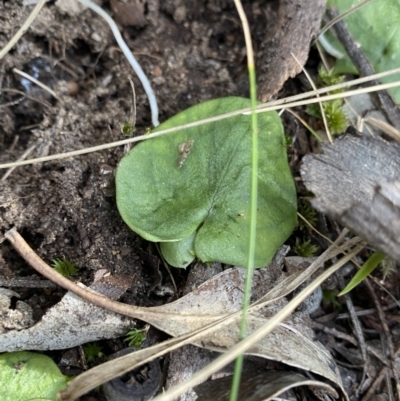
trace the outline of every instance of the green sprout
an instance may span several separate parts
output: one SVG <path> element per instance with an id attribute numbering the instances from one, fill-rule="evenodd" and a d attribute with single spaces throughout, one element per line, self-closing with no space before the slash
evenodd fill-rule
<path id="1" fill-rule="evenodd" d="M 347 126 L 346 115 L 342 109 L 343 101 L 342 99 L 337 99 L 323 103 L 323 109 L 326 116 L 328 126 L 332 134 L 338 134 L 343 132 Z M 343 82 L 345 76 L 334 73 L 333 70 L 327 71 L 322 68 L 319 71 L 319 76 L 318 80 L 321 86 L 325 87 L 341 83 Z M 309 115 L 320 120 L 322 119 L 321 111 L 318 104 L 314 104 L 307 106 L 306 111 Z M 327 94 L 333 94 L 342 92 L 344 90 L 341 89 L 329 92 Z"/>
<path id="2" fill-rule="evenodd" d="M 323 300 L 329 304 L 331 304 L 334 310 L 342 309 L 342 305 L 337 299 L 338 293 L 339 295 L 339 290 L 335 289 L 331 290 L 325 289 L 323 289 Z"/>
<path id="3" fill-rule="evenodd" d="M 344 80 L 344 75 L 342 75 L 335 73 L 333 69 L 326 71 L 325 68 L 320 68 L 318 72 L 319 78 L 319 82 L 321 86 L 327 87 L 339 84 L 343 82 Z M 334 94 L 343 92 L 343 89 L 338 89 L 334 91 L 329 92 L 331 93 L 329 94 Z"/>
<path id="4" fill-rule="evenodd" d="M 85 345 L 84 344 L 83 349 L 87 362 L 92 362 L 97 359 L 103 357 L 104 355 L 102 352 L 102 348 L 96 343 L 89 343 Z"/>
<path id="5" fill-rule="evenodd" d="M 134 123 L 128 121 L 123 124 L 121 124 L 121 131 L 122 135 L 128 137 L 132 135 L 135 131 L 136 130 L 135 125 Z"/>
<path id="6" fill-rule="evenodd" d="M 52 267 L 59 273 L 65 277 L 69 278 L 69 277 L 74 275 L 77 274 L 78 270 L 76 264 L 68 260 L 67 260 L 64 255 L 62 259 L 56 259 L 52 260 Z"/>
<path id="7" fill-rule="evenodd" d="M 295 244 L 293 248 L 293 252 L 297 254 L 298 256 L 305 257 L 305 258 L 314 256 L 317 251 L 318 251 L 318 247 L 316 245 L 312 244 L 311 245 L 311 240 L 307 240 L 303 241 L 300 238 L 296 237 L 296 241 Z"/>
<path id="8" fill-rule="evenodd" d="M 383 280 L 384 281 L 388 278 L 395 272 L 396 272 L 396 262 L 386 256 L 382 262 L 381 263 L 381 268 Z"/>
<path id="9" fill-rule="evenodd" d="M 128 346 L 133 347 L 140 348 L 142 344 L 146 338 L 147 333 L 150 327 L 150 325 L 146 325 L 144 328 L 140 329 L 134 329 L 128 332 L 125 337 L 124 341 L 128 342 Z"/>
<path id="10" fill-rule="evenodd" d="M 318 218 L 316 210 L 312 208 L 311 203 L 307 200 L 303 200 L 300 204 L 298 210 L 299 214 L 303 216 L 306 221 L 313 226 L 315 226 L 317 222 Z M 302 230 L 310 230 L 310 226 L 302 219 L 298 220 L 299 229 Z"/>
<path id="11" fill-rule="evenodd" d="M 285 142 L 285 146 L 287 147 L 291 147 L 293 144 L 293 138 L 291 136 L 287 135 L 285 135 L 284 138 Z"/>
<path id="12" fill-rule="evenodd" d="M 342 99 L 337 99 L 332 101 L 324 103 L 323 106 L 326 116 L 328 125 L 332 133 L 332 134 L 336 134 L 341 133 L 346 129 L 347 125 L 347 119 L 342 107 Z"/>

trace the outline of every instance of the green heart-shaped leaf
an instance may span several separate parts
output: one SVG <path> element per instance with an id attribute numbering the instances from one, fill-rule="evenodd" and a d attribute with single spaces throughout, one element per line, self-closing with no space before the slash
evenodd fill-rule
<path id="1" fill-rule="evenodd" d="M 130 151 L 120 162 L 116 174 L 117 206 L 122 217 L 129 227 L 147 240 L 162 242 L 162 251 L 168 262 L 178 267 L 185 267 L 196 256 L 203 261 L 216 261 L 246 267 L 250 220 L 249 211 L 251 168 L 251 128 L 249 115 L 239 115 L 230 118 L 179 131 L 142 142 Z M 262 113 L 258 116 L 259 139 L 259 182 L 256 249 L 255 260 L 256 267 L 266 266 L 274 254 L 291 233 L 296 223 L 296 191 L 287 160 L 282 124 L 276 112 Z M 231 97 L 209 101 L 187 109 L 160 125 L 154 132 L 248 107 L 251 102 L 247 99 Z"/>
<path id="2" fill-rule="evenodd" d="M 387 71 L 394 68 L 398 68 L 400 64 L 400 9 L 398 0 L 386 0 L 384 1 L 372 1 L 344 18 L 344 20 L 355 41 L 360 45 L 361 50 L 373 67 L 376 73 Z M 356 73 L 357 71 L 347 55 L 336 62 L 335 70 L 339 73 Z M 329 0 L 327 6 L 335 6 L 342 13 L 360 2 L 359 0 Z M 326 38 L 331 45 L 345 55 L 346 53 L 342 46 L 330 32 L 326 32 Z M 400 103 L 400 87 L 388 89 L 398 104 Z M 380 79 L 383 83 L 394 82 L 399 78 L 395 75 Z"/>
<path id="3" fill-rule="evenodd" d="M 54 401 L 58 400 L 57 393 L 66 387 L 69 380 L 66 376 L 62 375 L 56 364 L 47 356 L 41 354 L 25 351 L 6 353 L 0 355 L 0 399 L 4 400 L 23 401 L 37 399 L 45 399 Z"/>

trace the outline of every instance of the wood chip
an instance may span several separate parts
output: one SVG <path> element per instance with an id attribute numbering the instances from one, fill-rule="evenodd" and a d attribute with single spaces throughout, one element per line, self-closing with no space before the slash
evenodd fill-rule
<path id="1" fill-rule="evenodd" d="M 301 174 L 307 189 L 313 192 L 315 196 L 310 202 L 316 209 L 338 221 L 364 238 L 373 246 L 400 263 L 400 181 L 399 177 L 400 165 L 400 144 L 393 142 L 388 142 L 382 139 L 363 136 L 347 135 L 331 144 L 324 144 L 322 148 L 323 154 L 306 156 L 303 160 Z"/>

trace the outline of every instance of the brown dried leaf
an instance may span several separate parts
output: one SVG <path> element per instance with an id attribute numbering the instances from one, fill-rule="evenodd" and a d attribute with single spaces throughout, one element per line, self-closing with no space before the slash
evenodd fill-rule
<path id="1" fill-rule="evenodd" d="M 192 332 L 231 314 L 240 311 L 243 297 L 245 274 L 245 270 L 240 268 L 233 268 L 218 274 L 184 297 L 172 303 L 158 307 L 147 309 L 160 313 L 154 314 L 147 321 L 162 330 L 175 337 Z M 254 355 L 278 361 L 317 373 L 335 382 L 339 382 L 336 366 L 329 353 L 319 344 L 313 340 L 313 335 L 307 315 L 302 313 L 295 313 L 272 333 L 250 349 L 248 354 Z M 194 344 L 214 351 L 223 352 L 239 342 L 238 329 L 241 317 L 237 316 L 234 320 L 220 327 L 215 331 L 200 337 Z M 248 335 L 264 324 L 287 303 L 283 298 L 251 314 L 248 320 Z M 268 269 L 258 269 L 254 276 L 255 284 L 268 282 Z M 287 293 L 287 287 L 282 287 L 282 292 Z M 273 292 L 275 298 L 279 298 L 279 294 Z M 274 286 L 273 282 L 269 281 L 269 287 Z"/>
<path id="2" fill-rule="evenodd" d="M 118 337 L 123 335 L 136 324 L 134 319 L 128 318 L 96 306 L 69 292 L 59 302 L 47 311 L 40 321 L 33 325 L 32 316 L 28 317 L 29 325 L 13 327 L 9 324 L 7 328 L 14 328 L 1 333 L 1 323 L 0 326 L 0 352 L 7 352 L 23 350 L 49 350 L 71 348 L 89 342 Z M 115 275 L 101 278 L 91 288 L 116 300 L 125 292 L 130 283 L 130 278 Z M 27 313 L 25 309 L 19 308 L 17 302 L 17 310 L 12 311 L 14 317 L 18 313 L 24 312 L 24 317 Z M 19 320 L 23 321 L 20 315 Z"/>
<path id="3" fill-rule="evenodd" d="M 36 325 L 21 331 L 12 330 L 0 335 L 0 352 L 7 352 L 30 349 L 31 350 L 46 350 L 70 348 L 88 342 L 96 341 L 108 338 L 115 338 L 123 335 L 131 328 L 135 326 L 135 321 L 117 314 L 108 311 L 83 300 L 72 293 L 68 292 L 59 303 L 50 309 Z"/>
<path id="4" fill-rule="evenodd" d="M 117 360 L 113 361 L 114 375 L 119 375 L 128 369 L 132 369 L 132 363 L 145 363 L 153 357 L 161 356 L 170 345 L 174 348 L 179 344 L 186 344 L 190 342 L 213 351 L 223 352 L 239 342 L 239 334 L 240 315 L 228 316 L 234 313 L 240 311 L 244 288 L 245 269 L 233 268 L 217 275 L 206 282 L 198 288 L 176 302 L 158 307 L 152 308 L 139 308 L 137 317 L 176 337 L 165 343 L 131 354 L 121 361 Z M 307 315 L 299 312 L 293 314 L 285 322 L 281 324 L 269 335 L 249 349 L 248 354 L 281 362 L 296 367 L 316 373 L 336 383 L 341 387 L 341 380 L 335 363 L 329 353 L 314 338 Z M 263 308 L 252 312 L 248 319 L 248 334 L 252 333 L 264 324 L 286 304 L 286 299 L 279 299 Z M 260 269 L 255 272 L 255 283 L 265 285 L 265 292 L 270 288 L 274 298 L 280 298 L 280 293 L 273 291 L 274 281 L 270 279 L 276 272 L 265 269 Z M 93 386 L 97 383 L 101 369 L 96 368 L 85 374 L 85 379 L 80 380 L 76 379 L 80 386 Z M 202 329 L 210 323 L 214 323 L 223 318 L 227 318 L 225 323 L 202 334 L 194 341 L 189 338 L 190 333 L 198 329 Z M 109 369 L 104 366 L 104 373 L 109 381 L 111 375 Z M 287 287 L 281 287 L 281 293 L 287 293 Z M 65 400 L 73 399 L 66 396 Z M 179 342 L 179 336 L 184 337 Z M 64 394 L 70 394 L 68 389 Z"/>

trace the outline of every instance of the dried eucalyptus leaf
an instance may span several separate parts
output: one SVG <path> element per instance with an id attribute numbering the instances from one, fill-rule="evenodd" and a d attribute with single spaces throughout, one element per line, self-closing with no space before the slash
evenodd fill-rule
<path id="1" fill-rule="evenodd" d="M 187 335 L 198 329 L 202 329 L 209 324 L 213 323 L 222 318 L 230 318 L 229 322 L 215 328 L 213 332 L 203 334 L 190 342 L 196 345 L 213 351 L 222 352 L 237 344 L 239 340 L 240 315 L 232 317 L 228 316 L 241 310 L 244 288 L 245 269 L 235 268 L 223 272 L 215 276 L 187 295 L 172 303 L 158 307 L 146 308 L 132 308 L 130 315 L 142 319 L 174 337 L 178 340 L 182 335 Z M 296 312 L 277 327 L 273 332 L 251 347 L 246 354 L 277 361 L 296 367 L 316 373 L 332 381 L 342 388 L 340 376 L 336 365 L 330 354 L 322 345 L 315 341 L 309 318 L 306 313 Z M 135 363 L 142 364 L 144 358 L 150 358 L 154 355 L 160 357 L 160 351 L 175 343 L 173 338 L 166 343 L 159 344 L 131 354 L 113 361 L 113 370 L 106 370 L 107 380 L 133 368 Z M 286 304 L 286 300 L 280 297 L 279 293 L 271 291 L 276 301 L 261 309 L 250 313 L 247 326 L 247 331 L 249 335 L 262 326 Z M 255 283 L 266 283 L 265 290 L 272 289 L 274 283 L 271 279 L 272 272 L 268 269 L 259 269 L 254 273 Z M 98 384 L 100 367 L 89 372 L 81 382 L 77 379 L 80 387 L 84 380 L 91 382 L 89 389 Z M 287 294 L 287 289 L 283 286 L 280 290 L 281 294 Z"/>
<path id="2" fill-rule="evenodd" d="M 71 348 L 89 342 L 96 341 L 108 338 L 115 338 L 123 335 L 131 328 L 135 325 L 135 320 L 120 315 L 94 305 L 86 301 L 72 293 L 68 292 L 59 302 L 47 311 L 40 321 L 31 327 L 20 330 L 10 330 L 0 335 L 0 352 L 6 352 L 24 350 L 50 350 Z"/>

